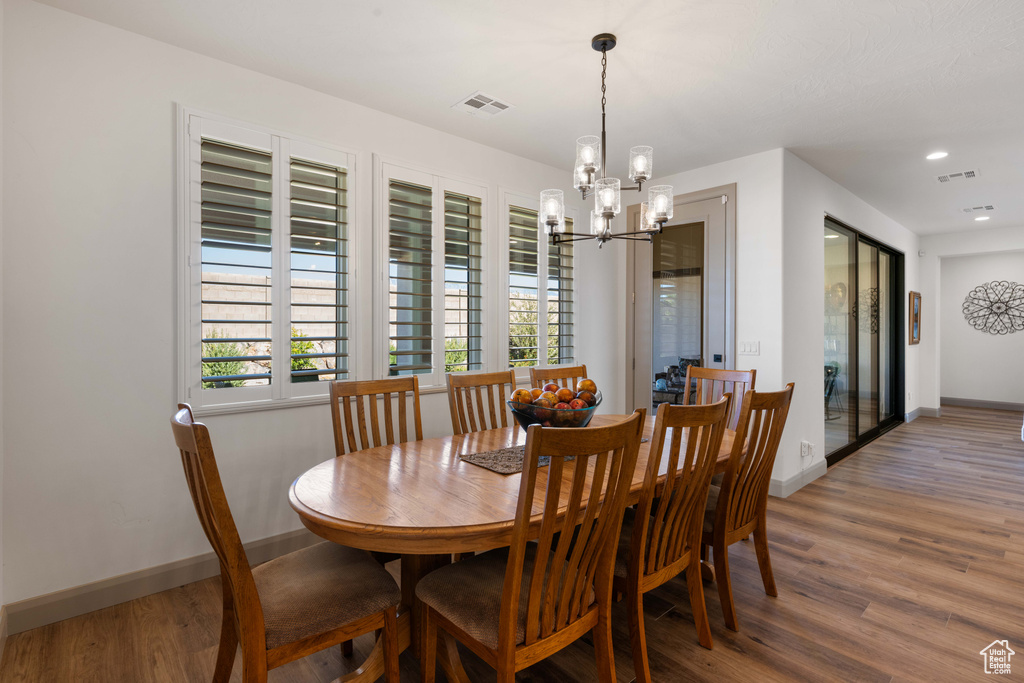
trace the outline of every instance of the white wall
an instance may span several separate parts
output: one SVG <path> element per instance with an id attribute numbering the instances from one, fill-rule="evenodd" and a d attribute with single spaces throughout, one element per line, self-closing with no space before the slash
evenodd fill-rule
<path id="1" fill-rule="evenodd" d="M 976 287 L 998 279 L 1024 284 L 1024 250 L 984 255 L 943 258 L 941 262 L 940 327 L 941 348 L 940 355 L 940 397 L 982 400 L 1024 404 L 1024 332 L 996 335 L 974 329 L 963 316 L 962 308 L 966 295 Z"/>
<path id="2" fill-rule="evenodd" d="M 3 585 L 3 567 L 4 563 L 3 546 L 3 524 L 4 514 L 3 501 L 5 450 L 4 417 L 3 405 L 4 385 L 3 365 L 2 361 L 4 349 L 3 300 L 3 278 L 0 276 L 0 606 L 5 605 Z M 3 36 L 4 32 L 4 0 L 0 0 L 0 264 L 3 264 L 3 236 L 4 232 L 3 207 L 3 71 L 4 62 L 3 58 L 4 44 Z"/>
<path id="3" fill-rule="evenodd" d="M 784 155 L 783 254 L 784 274 L 782 296 L 784 302 L 782 319 L 783 339 L 782 374 L 786 382 L 796 382 L 793 403 L 772 480 L 791 480 L 824 458 L 824 409 L 822 395 L 824 352 L 824 318 L 823 299 L 824 277 L 824 244 L 823 221 L 826 213 L 867 235 L 905 254 L 905 290 L 900 295 L 906 299 L 906 292 L 917 289 L 918 277 L 917 259 L 918 237 L 869 205 L 788 151 Z M 918 406 L 918 388 L 919 361 L 917 348 L 907 346 L 906 361 L 907 413 Z M 813 458 L 801 459 L 800 443 L 803 439 L 815 445 Z"/>
<path id="4" fill-rule="evenodd" d="M 921 371 L 921 406 L 939 410 L 941 396 L 955 396 L 946 392 L 940 381 L 940 359 L 943 354 L 945 319 L 939 302 L 943 300 L 942 271 L 950 257 L 992 254 L 1024 250 L 1024 226 L 1018 227 L 966 231 L 921 237 L 920 247 L 924 254 L 919 258 L 921 277 L 922 312 Z M 1016 346 L 1016 353 L 1019 357 L 1024 351 L 1022 334 L 1011 335 Z M 1013 402 L 1022 402 L 1020 398 Z"/>
<path id="5" fill-rule="evenodd" d="M 499 186 L 532 195 L 546 187 L 569 187 L 570 174 L 375 111 L 26 0 L 10 0 L 4 30 L 5 223 L 7 230 L 3 264 L 5 329 L 18 331 L 3 348 L 6 478 L 5 509 L 23 512 L 2 518 L 8 559 L 3 599 L 11 602 L 208 552 L 188 495 L 167 422 L 176 402 L 175 103 L 362 151 L 356 201 L 370 202 L 371 152 L 487 182 L 497 207 Z M 320 406 L 208 417 L 222 473 L 243 540 L 249 541 L 300 528 L 287 502 L 287 487 L 296 475 L 333 454 L 327 404 Z M 578 248 L 580 320 L 610 335 L 619 313 L 604 304 L 620 295 L 613 278 L 600 276 L 614 265 L 611 252 Z M 580 330 L 577 353 L 600 379 L 619 361 L 605 336 Z M 423 417 L 428 436 L 451 431 L 445 395 L 424 396 Z M 364 311 L 369 305 L 369 292 L 361 292 Z"/>

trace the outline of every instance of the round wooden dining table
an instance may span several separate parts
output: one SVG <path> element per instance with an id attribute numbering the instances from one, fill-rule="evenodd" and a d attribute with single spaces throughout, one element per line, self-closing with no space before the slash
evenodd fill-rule
<path id="1" fill-rule="evenodd" d="M 338 456 L 315 466 L 294 480 L 289 495 L 290 503 L 308 529 L 324 539 L 355 548 L 401 554 L 401 588 L 405 609 L 400 617 L 401 647 L 411 644 L 418 657 L 419 623 L 415 587 L 421 577 L 450 561 L 452 554 L 482 551 L 510 545 L 521 479 L 521 474 L 503 475 L 463 460 L 463 456 L 526 444 L 526 431 L 518 426 L 382 446 Z M 453 639 L 439 637 L 438 661 L 450 681 L 466 680 Z M 654 420 L 648 416 L 633 478 L 630 505 L 638 500 L 645 475 Z M 726 430 L 715 471 L 723 471 L 733 444 L 734 432 Z M 625 419 L 629 415 L 597 415 L 590 426 L 605 426 Z M 379 644 L 364 667 L 369 675 L 382 657 Z M 660 480 L 664 481 L 667 457 L 663 459 Z"/>

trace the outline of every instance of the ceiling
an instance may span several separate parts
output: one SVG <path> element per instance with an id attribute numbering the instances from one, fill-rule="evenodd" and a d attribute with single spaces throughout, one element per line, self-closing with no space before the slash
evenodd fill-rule
<path id="1" fill-rule="evenodd" d="M 590 0 L 490 2 L 454 0 L 46 0 L 46 4 L 349 100 L 566 170 L 569 190 L 575 137 L 600 131 L 600 56 L 589 47 L 593 34 L 612 31 L 620 42 L 608 58 L 609 174 L 624 175 L 630 145 L 654 145 L 656 175 L 664 175 L 783 146 L 919 235 L 1024 224 L 1024 1 L 1015 0 Z M 480 119 L 450 107 L 478 90 L 512 103 L 514 108 L 492 119 Z M 936 175 L 977 169 L 978 178 L 939 184 Z M 979 224 L 962 208 L 992 204 L 991 219 Z M 925 155 L 938 149 L 950 152 L 942 161 L 925 161 Z"/>

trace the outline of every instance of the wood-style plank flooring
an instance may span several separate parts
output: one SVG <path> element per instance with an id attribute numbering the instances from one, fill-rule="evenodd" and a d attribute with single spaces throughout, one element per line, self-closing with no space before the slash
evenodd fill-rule
<path id="1" fill-rule="evenodd" d="M 646 596 L 647 624 L 652 672 L 655 681 L 711 680 L 722 681 L 947 681 L 984 679 L 980 650 L 995 639 L 1006 639 L 1018 653 L 1012 678 L 1024 676 L 1024 445 L 1020 440 L 1020 413 L 946 407 L 940 419 L 922 418 L 891 431 L 787 499 L 769 499 L 769 538 L 779 598 L 764 595 L 752 548 L 746 541 L 732 547 L 731 561 L 740 632 L 725 629 L 715 585 L 705 585 L 715 647 L 710 652 L 697 645 L 685 584 L 678 579 Z M 208 681 L 212 671 L 219 629 L 219 579 L 210 579 L 9 637 L 0 674 L 0 683 L 20 681 Z M 372 643 L 366 637 L 356 642 L 356 656 L 349 662 L 335 648 L 271 672 L 270 682 L 326 682 L 357 665 Z M 520 681 L 596 681 L 592 646 L 581 642 L 518 675 Z M 616 661 L 619 682 L 634 679 L 623 602 L 617 606 Z M 465 666 L 474 680 L 493 680 L 493 671 L 464 650 Z M 418 663 L 407 654 L 402 656 L 402 679 L 418 681 Z M 241 661 L 237 659 L 232 681 L 241 681 Z"/>

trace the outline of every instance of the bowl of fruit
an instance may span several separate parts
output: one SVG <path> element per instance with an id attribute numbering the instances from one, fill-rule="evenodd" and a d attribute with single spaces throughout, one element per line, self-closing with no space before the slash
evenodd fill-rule
<path id="1" fill-rule="evenodd" d="M 550 383 L 541 388 L 515 390 L 507 403 L 518 423 L 525 429 L 534 424 L 551 427 L 577 428 L 587 426 L 591 420 L 596 409 L 602 401 L 602 394 L 591 379 L 582 379 L 577 384 L 575 390 Z"/>

